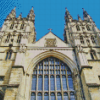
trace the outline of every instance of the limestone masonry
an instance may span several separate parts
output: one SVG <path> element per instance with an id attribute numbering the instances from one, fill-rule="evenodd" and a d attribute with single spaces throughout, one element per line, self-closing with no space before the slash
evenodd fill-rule
<path id="1" fill-rule="evenodd" d="M 81 19 L 79 15 L 78 16 L 78 20 L 74 20 L 67 9 L 66 7 L 65 16 L 65 22 L 66 24 L 64 30 L 64 41 L 62 40 L 58 37 L 50 30 L 51 31 L 37 41 L 36 40 L 36 35 L 34 23 L 35 23 L 35 16 L 33 8 L 30 11 L 26 18 L 22 18 L 22 17 L 21 13 L 17 19 L 16 16 L 16 9 L 14 8 L 9 14 L 5 20 L 0 31 L 0 100 L 100 100 L 100 30 L 96 27 L 95 23 L 87 12 L 83 9 L 83 14 L 84 20 Z"/>

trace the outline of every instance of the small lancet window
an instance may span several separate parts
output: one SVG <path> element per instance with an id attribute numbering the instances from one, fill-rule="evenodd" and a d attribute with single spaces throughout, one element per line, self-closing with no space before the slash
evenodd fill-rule
<path id="1" fill-rule="evenodd" d="M 8 52 L 7 50 L 6 56 L 6 60 L 9 59 L 11 59 L 12 51 L 13 50 L 9 50 Z"/>
<path id="2" fill-rule="evenodd" d="M 20 30 L 21 29 L 25 28 L 24 27 L 24 24 L 21 24 Z"/>
<path id="3" fill-rule="evenodd" d="M 90 31 L 90 29 L 89 25 L 86 25 L 87 30 Z"/>
<path id="4" fill-rule="evenodd" d="M 93 60 L 97 59 L 96 52 L 93 50 L 91 50 L 90 53 L 92 60 Z"/>
<path id="5" fill-rule="evenodd" d="M 37 100 L 42 100 L 42 93 L 39 92 L 37 98 Z"/>
<path id="6" fill-rule="evenodd" d="M 95 42 L 94 36 L 91 36 L 91 39 L 92 43 L 96 43 Z"/>
<path id="7" fill-rule="evenodd" d="M 75 97 L 74 92 L 71 92 L 70 95 L 70 100 L 75 100 Z"/>
<path id="8" fill-rule="evenodd" d="M 68 93 L 66 91 L 64 94 L 64 100 L 68 100 Z"/>
<path id="9" fill-rule="evenodd" d="M 11 24 L 10 29 L 13 29 L 14 25 L 15 24 Z"/>
<path id="10" fill-rule="evenodd" d="M 0 76 L 0 81 L 3 81 L 4 80 L 4 76 Z"/>
<path id="11" fill-rule="evenodd" d="M 35 100 L 36 98 L 35 93 L 33 91 L 31 94 L 31 100 Z"/>
<path id="12" fill-rule="evenodd" d="M 20 43 L 22 35 L 20 33 L 18 36 L 17 43 Z"/>
<path id="13" fill-rule="evenodd" d="M 6 38 L 5 43 L 8 43 L 11 36 L 10 33 L 7 35 L 7 40 Z"/>
<path id="14" fill-rule="evenodd" d="M 80 29 L 79 25 L 76 25 L 77 32 L 78 31 L 80 31 Z"/>
<path id="15" fill-rule="evenodd" d="M 90 46 L 90 40 L 88 38 L 86 41 L 88 46 L 89 44 Z"/>
<path id="16" fill-rule="evenodd" d="M 44 100 L 49 100 L 49 98 L 48 93 L 44 93 Z"/>
<path id="17" fill-rule="evenodd" d="M 80 36 L 80 41 L 83 45 L 84 43 L 83 36 Z"/>
<path id="18" fill-rule="evenodd" d="M 52 98 L 49 100 L 55 100 L 55 93 L 51 93 L 50 97 Z"/>

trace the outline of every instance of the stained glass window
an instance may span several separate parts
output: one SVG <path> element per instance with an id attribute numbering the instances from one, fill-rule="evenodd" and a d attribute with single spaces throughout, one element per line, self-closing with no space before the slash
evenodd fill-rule
<path id="1" fill-rule="evenodd" d="M 38 78 L 38 90 L 42 90 L 43 85 L 42 84 L 42 77 L 41 74 Z"/>
<path id="2" fill-rule="evenodd" d="M 39 92 L 37 96 L 37 100 L 42 100 L 42 93 Z M 33 98 L 33 100 L 34 100 L 34 99 Z"/>
<path id="3" fill-rule="evenodd" d="M 72 76 L 71 70 L 70 69 L 67 65 L 67 64 L 64 63 L 58 59 L 56 58 L 50 57 L 48 58 L 47 58 L 43 60 L 39 63 L 36 66 L 33 71 L 32 80 L 31 94 L 31 100 L 35 100 L 36 99 L 32 99 L 33 98 L 37 98 L 37 100 L 43 100 L 41 99 L 48 100 L 75 100 L 74 89 L 73 81 Z"/>
<path id="4" fill-rule="evenodd" d="M 44 100 L 49 100 L 49 98 L 48 93 L 45 93 L 44 96 Z"/>
<path id="5" fill-rule="evenodd" d="M 53 93 L 51 93 L 51 99 L 49 100 L 55 100 L 55 94 Z"/>
<path id="6" fill-rule="evenodd" d="M 65 92 L 63 98 L 64 96 L 64 100 L 70 100 L 68 98 L 68 94 L 69 93 Z"/>
<path id="7" fill-rule="evenodd" d="M 47 75 L 45 76 L 44 77 L 44 90 L 47 91 L 49 90 L 49 79 Z"/>
<path id="8" fill-rule="evenodd" d="M 32 92 L 31 95 L 31 100 L 36 100 L 36 97 L 34 92 Z"/>
<path id="9" fill-rule="evenodd" d="M 32 84 L 33 82 L 32 86 L 32 90 L 36 90 L 36 87 L 37 79 L 35 74 L 32 78 Z"/>
<path id="10" fill-rule="evenodd" d="M 70 95 L 70 100 L 75 100 L 75 96 L 73 92 L 71 92 Z"/>
<path id="11" fill-rule="evenodd" d="M 61 93 L 57 93 L 57 100 L 62 100 L 62 98 Z"/>

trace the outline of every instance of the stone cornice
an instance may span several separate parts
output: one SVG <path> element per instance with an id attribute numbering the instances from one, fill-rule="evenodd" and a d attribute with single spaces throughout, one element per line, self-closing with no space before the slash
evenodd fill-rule
<path id="1" fill-rule="evenodd" d="M 0 84 L 0 87 L 18 87 L 20 85 L 18 84 Z"/>
<path id="2" fill-rule="evenodd" d="M 92 66 L 86 65 L 82 66 L 81 65 L 80 73 L 80 75 L 82 71 L 85 67 L 86 68 L 92 69 Z"/>
<path id="3" fill-rule="evenodd" d="M 24 67 L 19 65 L 14 65 L 16 66 L 12 66 L 12 68 L 22 68 L 23 69 L 23 73 L 25 73 Z"/>
<path id="4" fill-rule="evenodd" d="M 100 85 L 100 84 L 94 83 L 87 83 L 87 86 L 90 87 L 99 87 Z"/>
<path id="5" fill-rule="evenodd" d="M 100 59 L 96 59 L 92 60 L 93 59 L 88 59 L 88 61 L 100 61 Z"/>
<path id="6" fill-rule="evenodd" d="M 19 87 L 19 84 L 8 84 L 7 87 Z"/>
<path id="7" fill-rule="evenodd" d="M 73 50 L 75 48 L 65 47 L 28 47 L 27 45 L 27 50 L 52 50 L 50 49 L 55 50 Z"/>

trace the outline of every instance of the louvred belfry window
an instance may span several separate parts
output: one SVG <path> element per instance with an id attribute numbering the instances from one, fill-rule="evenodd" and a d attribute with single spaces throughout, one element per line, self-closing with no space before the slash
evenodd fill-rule
<path id="1" fill-rule="evenodd" d="M 43 60 L 37 64 L 33 71 L 32 78 L 31 95 L 31 100 L 75 100 L 75 92 L 73 82 L 72 75 L 71 71 L 67 65 L 68 64 L 63 63 L 62 61 L 58 59 L 53 57 L 48 57 L 50 58 L 47 58 Z"/>

